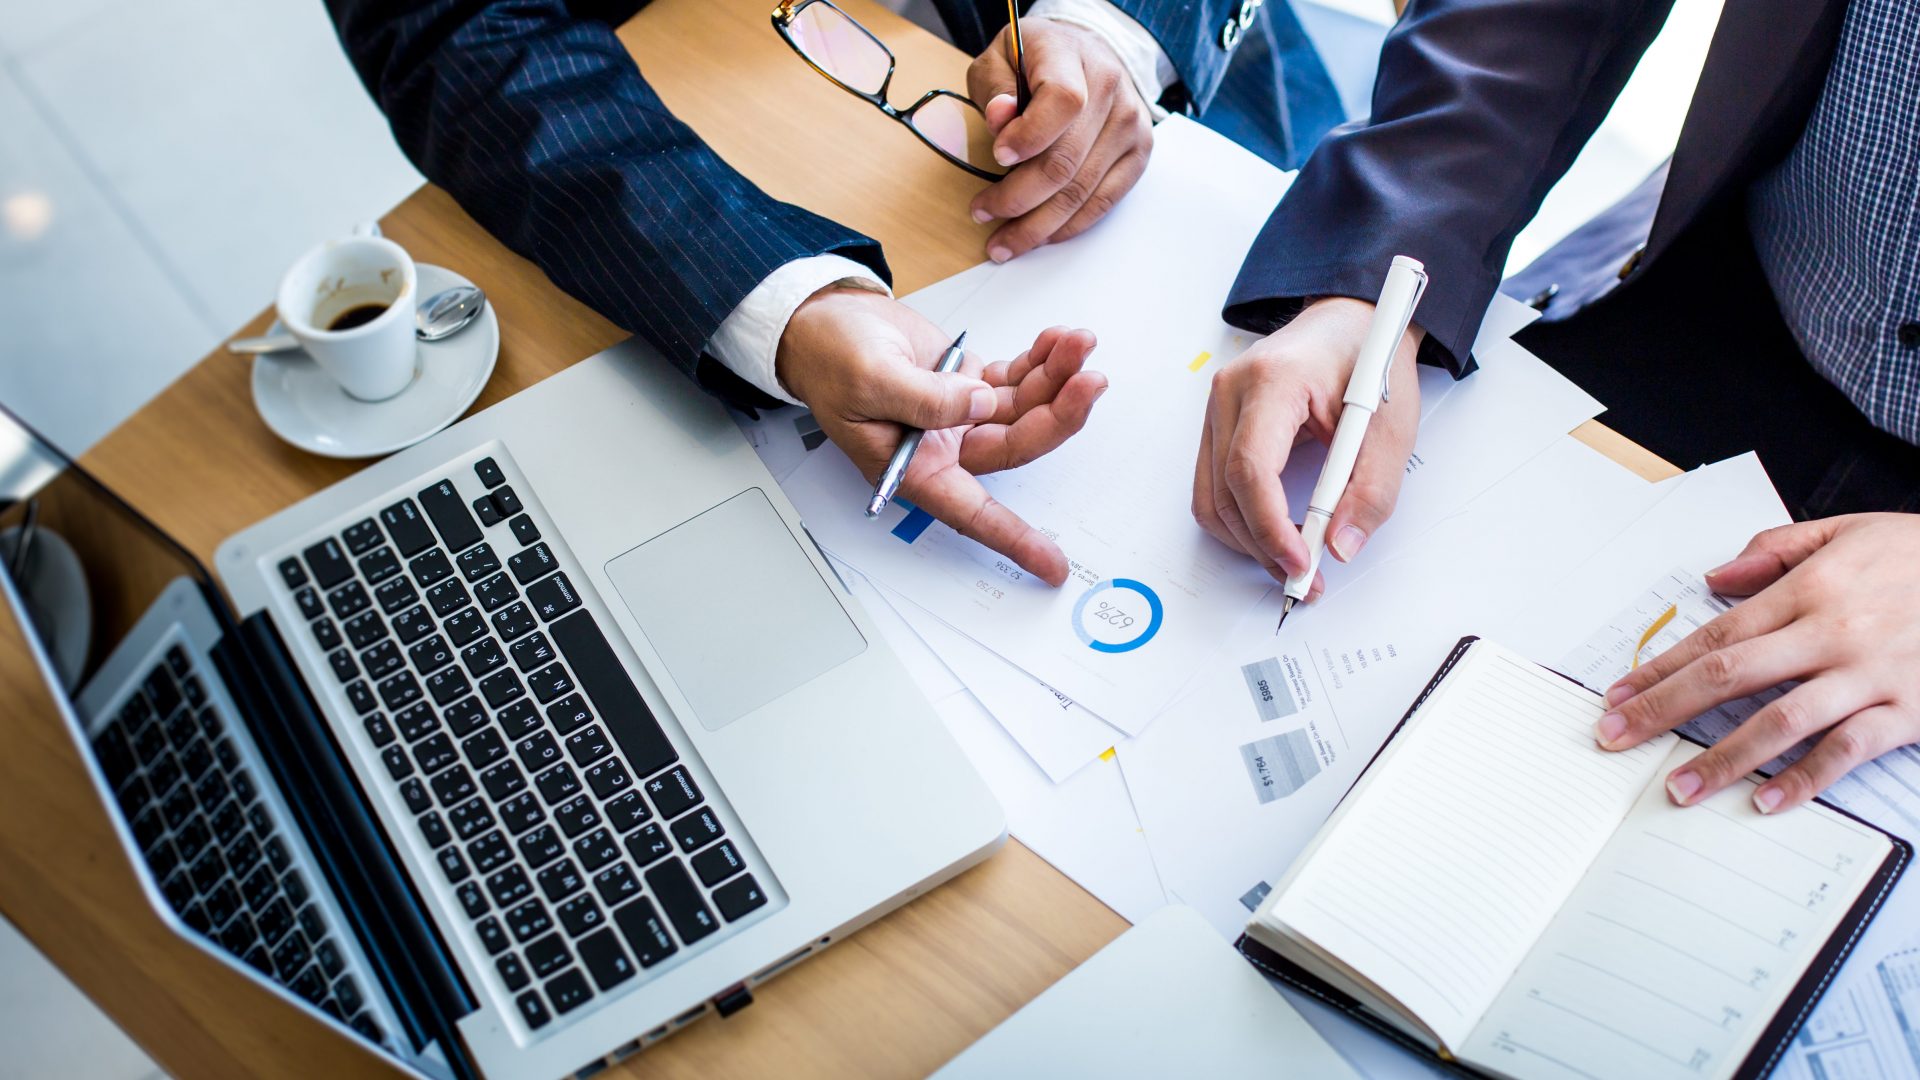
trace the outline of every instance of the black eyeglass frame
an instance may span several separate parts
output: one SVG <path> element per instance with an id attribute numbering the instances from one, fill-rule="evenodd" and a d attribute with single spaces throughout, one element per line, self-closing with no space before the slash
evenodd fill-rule
<path id="1" fill-rule="evenodd" d="M 814 70 L 835 85 L 877 107 L 882 113 L 904 125 L 925 145 L 950 163 L 984 180 L 999 181 L 1007 172 L 991 172 L 953 154 L 934 142 L 913 123 L 913 116 L 932 101 L 945 97 L 954 99 L 980 116 L 984 126 L 984 113 L 977 104 L 963 94 L 947 89 L 930 89 L 912 105 L 903 110 L 891 105 L 886 96 L 898 63 L 895 54 L 877 35 L 830 0 L 783 0 L 772 13 L 772 26 L 789 47 Z M 836 12 L 883 51 L 888 58 L 888 71 L 877 92 L 867 92 L 849 84 L 817 63 L 792 36 L 790 25 L 800 12 L 815 4 L 823 5 Z"/>

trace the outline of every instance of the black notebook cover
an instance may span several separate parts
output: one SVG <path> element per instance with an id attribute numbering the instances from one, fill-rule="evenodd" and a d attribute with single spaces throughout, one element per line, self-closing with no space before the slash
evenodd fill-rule
<path id="1" fill-rule="evenodd" d="M 1758 1080 L 1770 1074 L 1893 888 L 1914 853 L 1908 842 L 1824 800 L 1817 800 L 1823 807 L 1886 835 L 1893 845 L 1886 859 L 1763 1031 L 1734 1075 L 1737 1080 Z M 1260 970 L 1375 1029 L 1391 1040 L 1438 1065 L 1465 1077 L 1486 1078 L 1489 1074 L 1440 1053 L 1371 1012 L 1354 999 L 1243 933 L 1234 944 Z M 1370 769 L 1391 740 L 1395 738 L 1478 638 L 1470 635 L 1460 640 L 1366 766 Z"/>

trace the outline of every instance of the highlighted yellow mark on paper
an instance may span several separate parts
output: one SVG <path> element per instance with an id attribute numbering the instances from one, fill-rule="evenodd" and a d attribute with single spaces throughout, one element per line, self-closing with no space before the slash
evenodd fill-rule
<path id="1" fill-rule="evenodd" d="M 1211 359 L 1211 353 L 1208 351 L 1202 351 L 1191 361 L 1187 367 L 1190 372 L 1197 372 Z"/>
<path id="2" fill-rule="evenodd" d="M 1099 755 L 1099 760 L 1111 762 L 1116 759 L 1116 748 L 1110 747 Z"/>
<path id="3" fill-rule="evenodd" d="M 1654 620 L 1640 638 L 1635 648 L 1629 670 L 1638 668 L 1640 662 L 1640 655 L 1656 635 L 1675 618 L 1677 611 L 1677 606 L 1670 606 L 1664 613 Z"/>

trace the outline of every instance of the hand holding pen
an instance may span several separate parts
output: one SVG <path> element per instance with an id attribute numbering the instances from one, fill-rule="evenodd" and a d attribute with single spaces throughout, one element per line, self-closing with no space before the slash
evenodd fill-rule
<path id="1" fill-rule="evenodd" d="M 1015 360 L 988 364 L 971 355 L 963 356 L 956 371 L 944 374 L 931 370 L 949 349 L 951 337 L 909 307 L 878 293 L 828 288 L 805 302 L 789 322 L 777 352 L 776 374 L 783 386 L 811 408 L 823 432 L 842 449 L 870 482 L 879 480 L 909 428 L 924 431 L 898 489 L 901 497 L 967 536 L 996 550 L 1048 584 L 1061 585 L 1067 574 L 1066 558 L 1053 542 L 989 496 L 978 476 L 1027 463 L 1059 446 L 1085 424 L 1094 402 L 1106 386 L 1105 376 L 1083 369 L 1095 341 L 1089 332 L 1047 329 Z"/>

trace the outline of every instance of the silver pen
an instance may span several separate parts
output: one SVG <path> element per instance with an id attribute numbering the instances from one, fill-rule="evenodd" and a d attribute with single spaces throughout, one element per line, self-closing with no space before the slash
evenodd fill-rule
<path id="1" fill-rule="evenodd" d="M 895 494 L 903 480 L 925 432 L 919 429 L 908 428 L 877 483 L 866 509 L 866 518 L 877 518 Z M 964 357 L 963 343 L 967 333 L 963 331 L 942 355 L 934 370 L 939 373 L 950 373 L 959 369 Z"/>

